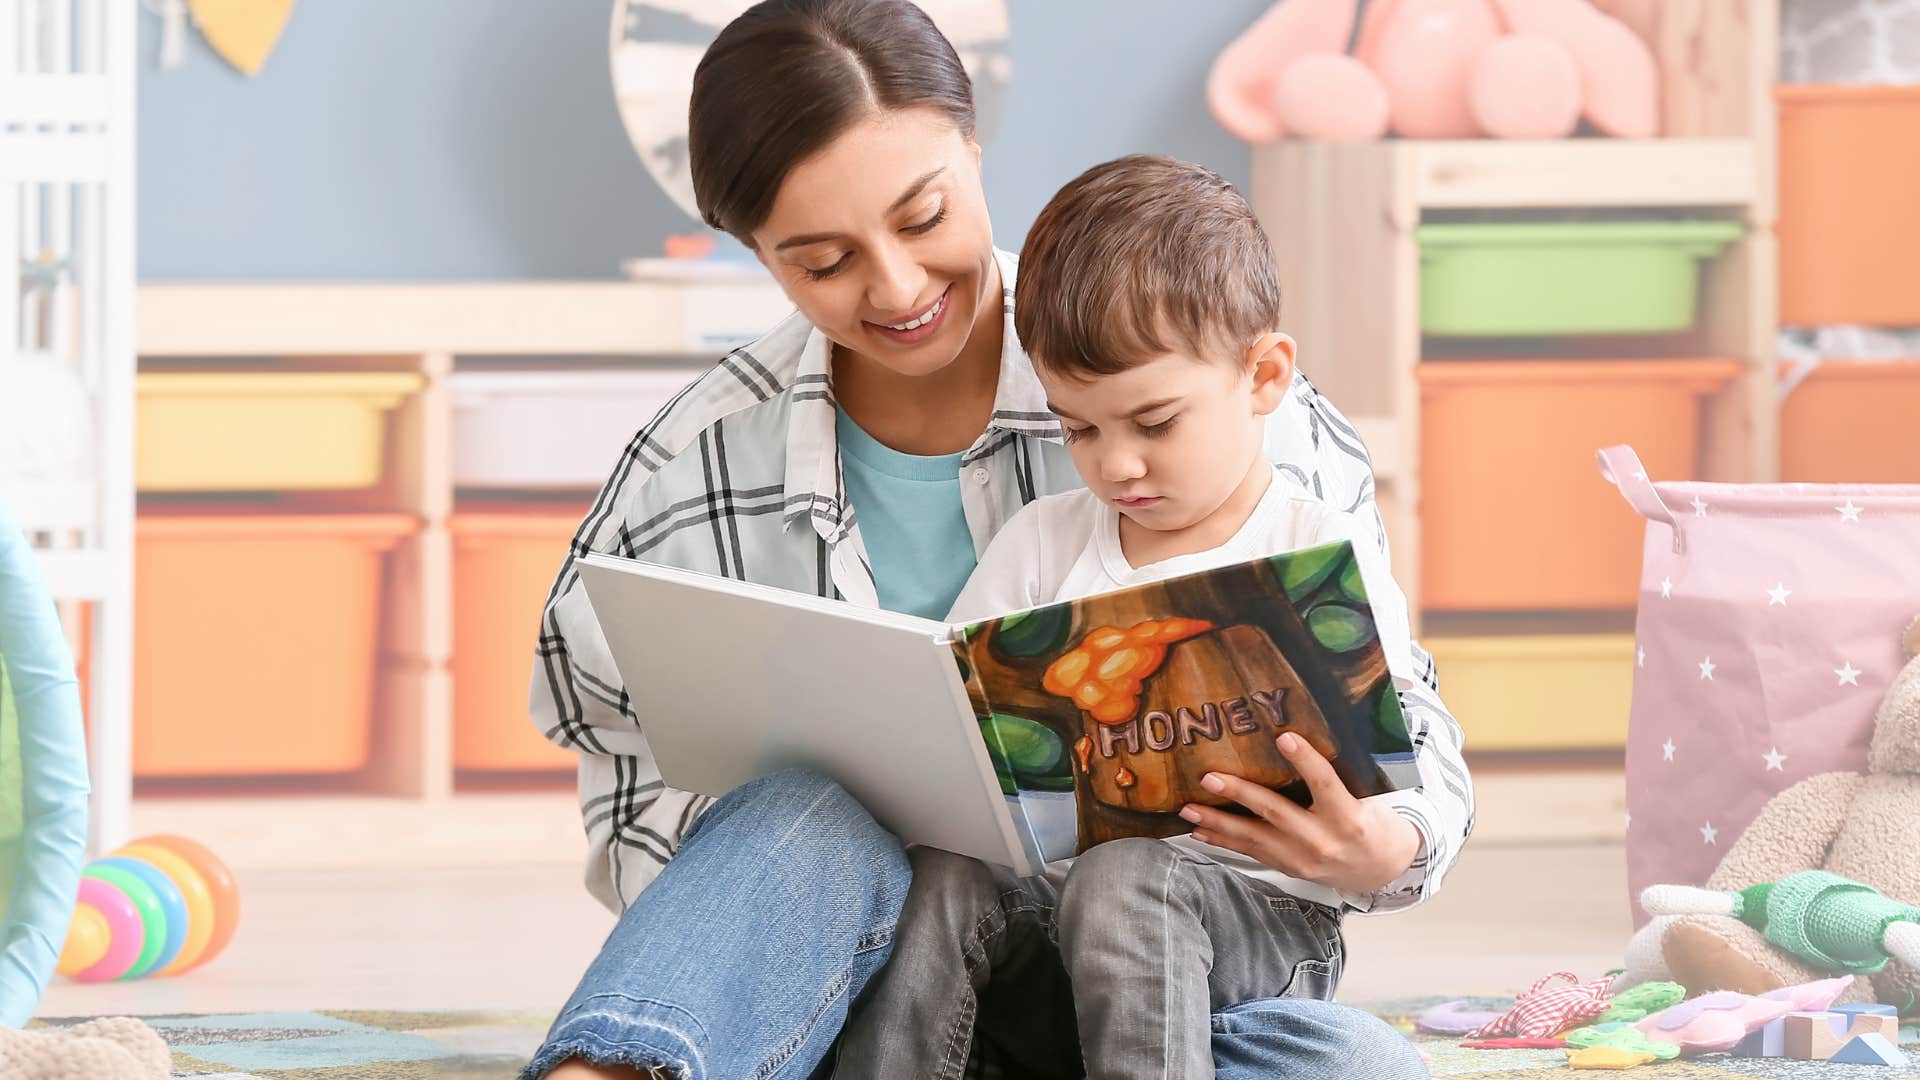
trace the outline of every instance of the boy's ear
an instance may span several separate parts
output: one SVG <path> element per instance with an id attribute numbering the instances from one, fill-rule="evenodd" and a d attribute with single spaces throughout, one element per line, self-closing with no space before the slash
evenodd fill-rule
<path id="1" fill-rule="evenodd" d="M 1296 344 L 1289 335 L 1275 331 L 1263 335 L 1250 346 L 1246 354 L 1245 363 L 1253 380 L 1252 395 L 1256 415 L 1269 415 L 1279 407 L 1292 383 L 1296 368 Z"/>

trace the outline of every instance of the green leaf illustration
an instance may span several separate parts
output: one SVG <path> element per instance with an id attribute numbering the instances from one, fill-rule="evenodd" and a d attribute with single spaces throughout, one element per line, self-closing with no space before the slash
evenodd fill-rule
<path id="1" fill-rule="evenodd" d="M 1308 597 L 1339 570 L 1350 554 L 1350 548 L 1340 543 L 1306 550 L 1292 554 L 1274 557 L 1270 561 L 1289 598 L 1297 603 Z"/>
<path id="2" fill-rule="evenodd" d="M 1057 734 L 1045 726 L 1022 717 L 1001 713 L 995 713 L 981 722 L 982 732 L 1004 792 L 1013 795 L 1017 788 L 1046 791 L 1069 791 L 1074 787 L 1065 744 Z"/>
<path id="3" fill-rule="evenodd" d="M 1376 629 L 1371 619 L 1363 612 L 1343 604 L 1328 602 L 1314 608 L 1306 615 L 1309 628 L 1320 643 L 1331 651 L 1342 653 L 1359 649 L 1373 640 L 1376 635 Z"/>
<path id="4" fill-rule="evenodd" d="M 1356 603 L 1365 604 L 1369 599 L 1361 573 L 1359 561 L 1355 559 L 1348 562 L 1339 579 L 1340 590 L 1346 598 Z"/>
<path id="5" fill-rule="evenodd" d="M 1072 605 L 1059 604 L 1009 616 L 1001 620 L 993 641 L 994 647 L 1007 656 L 1026 659 L 1044 656 L 1063 647 L 1072 624 Z"/>

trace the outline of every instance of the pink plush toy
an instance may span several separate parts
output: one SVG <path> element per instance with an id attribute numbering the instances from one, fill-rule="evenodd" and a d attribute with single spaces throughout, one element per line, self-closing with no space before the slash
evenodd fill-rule
<path id="1" fill-rule="evenodd" d="M 1852 975 L 1775 990 L 1759 997 L 1723 990 L 1687 1000 L 1642 1020 L 1636 1025 L 1650 1040 L 1678 1045 L 1686 1055 L 1729 1050 L 1751 1033 L 1793 1012 L 1824 1012 L 1853 983 Z"/>
<path id="2" fill-rule="evenodd" d="M 1214 116 L 1230 132 L 1253 143 L 1271 141 L 1287 134 L 1322 140 L 1361 140 L 1392 133 L 1415 138 L 1554 138 L 1572 134 L 1582 115 L 1604 134 L 1626 137 L 1653 136 L 1658 122 L 1657 70 L 1651 50 L 1636 30 L 1586 0 L 1368 0 L 1351 59 L 1344 54 L 1356 20 L 1356 0 L 1281 0 L 1222 52 L 1209 77 L 1207 95 Z M 1610 5 L 1642 23 L 1653 17 L 1642 0 L 1607 0 Z"/>
<path id="3" fill-rule="evenodd" d="M 1207 84 L 1207 101 L 1218 122 L 1230 133 L 1249 142 L 1273 141 L 1286 133 L 1274 103 L 1280 79 L 1295 62 L 1304 56 L 1344 53 L 1356 18 L 1357 0 L 1281 0 L 1225 49 L 1212 67 Z"/>

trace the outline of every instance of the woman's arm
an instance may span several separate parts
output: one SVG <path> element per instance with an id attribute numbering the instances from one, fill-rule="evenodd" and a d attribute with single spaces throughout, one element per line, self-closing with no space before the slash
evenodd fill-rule
<path id="1" fill-rule="evenodd" d="M 1411 906 L 1433 895 L 1456 860 L 1474 825 L 1473 787 L 1462 754 L 1464 734 L 1440 697 L 1438 676 L 1431 656 L 1414 641 L 1409 643 L 1411 670 L 1399 686 L 1402 706 L 1422 779 L 1422 804 L 1402 809 L 1422 832 L 1423 844 L 1408 873 L 1374 896 L 1371 911 L 1385 911 Z M 1375 484 L 1370 457 L 1352 424 L 1300 374 L 1285 403 L 1269 425 L 1268 448 L 1270 458 L 1333 508 L 1350 513 L 1373 532 L 1383 561 L 1390 561 L 1386 534 L 1375 499 Z"/>

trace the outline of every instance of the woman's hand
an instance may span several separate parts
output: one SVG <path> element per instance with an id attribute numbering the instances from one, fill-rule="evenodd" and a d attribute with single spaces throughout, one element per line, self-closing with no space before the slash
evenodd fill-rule
<path id="1" fill-rule="evenodd" d="M 1296 768 L 1314 797 L 1310 810 L 1269 789 L 1229 774 L 1209 773 L 1201 785 L 1255 812 L 1254 818 L 1189 803 L 1180 815 L 1196 826 L 1193 835 L 1198 840 L 1244 854 L 1281 873 L 1352 894 L 1372 894 L 1404 874 L 1417 854 L 1422 840 L 1417 828 L 1383 801 L 1354 799 L 1325 757 L 1297 735 L 1288 732 L 1278 737 L 1278 748 Z"/>

